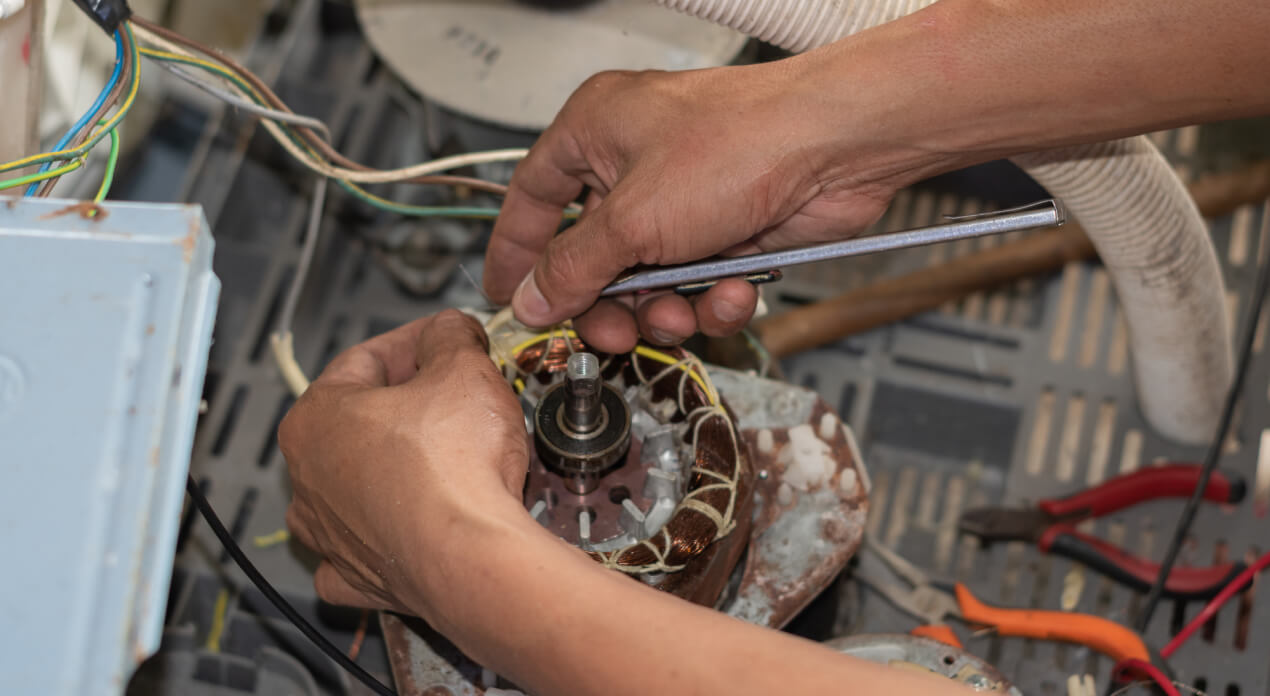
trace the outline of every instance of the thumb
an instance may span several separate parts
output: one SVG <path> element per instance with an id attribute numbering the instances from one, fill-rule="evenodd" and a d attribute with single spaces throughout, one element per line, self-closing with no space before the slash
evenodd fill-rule
<path id="1" fill-rule="evenodd" d="M 616 221 L 638 219 L 623 203 L 619 193 L 615 192 L 604 200 L 595 211 L 553 239 L 548 245 L 532 271 L 522 282 L 512 299 L 512 305 L 516 318 L 529 327 L 546 327 L 581 314 L 597 300 L 601 291 L 624 271 L 642 262 L 653 262 L 647 253 L 651 236 L 639 225 L 622 224 Z"/>
<path id="2" fill-rule="evenodd" d="M 454 309 L 447 309 L 427 319 L 419 333 L 415 348 L 415 360 L 418 371 L 414 379 L 425 378 L 437 370 L 450 372 L 474 357 L 478 357 L 485 363 L 492 364 L 488 357 L 488 337 L 482 325 L 473 317 Z"/>

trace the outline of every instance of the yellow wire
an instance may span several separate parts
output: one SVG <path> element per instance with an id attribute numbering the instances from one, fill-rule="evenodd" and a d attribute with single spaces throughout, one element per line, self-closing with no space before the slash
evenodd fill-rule
<path id="1" fill-rule="evenodd" d="M 115 128 L 130 109 L 138 94 L 140 83 L 140 65 L 139 61 L 133 67 L 133 71 L 130 90 L 122 105 L 106 123 L 97 130 L 98 133 Z M 32 161 L 48 157 L 58 157 L 75 153 L 82 145 L 50 153 L 41 153 L 10 162 L 4 163 L 5 168 L 19 169 Z"/>
<path id="2" fill-rule="evenodd" d="M 712 385 L 708 385 L 699 373 L 680 359 L 666 353 L 641 345 L 637 345 L 634 352 L 638 355 L 672 366 L 676 366 L 687 373 L 701 388 L 712 405 L 718 405 L 718 396 Z"/>
<path id="3" fill-rule="evenodd" d="M 253 543 L 258 548 L 267 548 L 288 541 L 290 537 L 287 529 L 283 528 L 266 535 L 261 535 L 254 537 Z"/>
<path id="4" fill-rule="evenodd" d="M 61 176 L 79 168 L 84 165 L 84 157 L 79 157 L 69 161 L 69 163 L 57 168 L 46 171 L 30 177 L 20 177 L 13 179 L 8 182 L 0 182 L 0 190 L 4 190 L 28 185 L 32 183 L 37 183 Z"/>
<path id="5" fill-rule="evenodd" d="M 224 76 L 228 76 L 232 74 L 229 70 L 218 64 L 197 57 L 193 55 L 184 55 L 148 47 L 140 47 L 140 53 L 144 55 L 168 59 L 176 61 L 193 63 Z"/>
<path id="6" fill-rule="evenodd" d="M 533 345 L 553 337 L 560 335 L 559 332 L 554 332 L 538 334 L 513 348 L 510 354 L 516 355 Z M 576 332 L 570 329 L 563 332 L 563 336 L 567 339 L 577 338 Z M 500 366 L 504 361 L 500 360 Z"/>
<path id="7" fill-rule="evenodd" d="M 220 643 L 224 630 L 229 598 L 229 592 L 225 589 L 221 589 L 216 599 L 213 611 L 212 623 L 205 644 L 205 650 L 214 653 L 220 652 Z"/>
<path id="8" fill-rule="evenodd" d="M 703 379 L 701 375 L 682 360 L 664 352 L 642 345 L 637 345 L 634 352 L 639 355 L 664 364 L 677 367 L 686 372 L 699 386 L 713 405 L 718 405 L 717 391 Z M 557 331 L 535 335 L 510 350 L 512 355 L 517 355 L 533 345 L 560 335 Z M 563 331 L 566 340 L 576 338 L 577 334 L 572 330 Z M 518 391 L 523 391 L 524 383 L 518 379 Z M 498 362 L 500 369 L 505 365 L 506 361 L 500 358 Z"/>

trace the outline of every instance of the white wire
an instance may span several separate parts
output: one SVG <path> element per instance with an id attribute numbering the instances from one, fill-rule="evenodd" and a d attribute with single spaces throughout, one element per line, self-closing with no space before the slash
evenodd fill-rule
<path id="1" fill-rule="evenodd" d="M 287 334 L 291 333 L 293 320 L 299 297 L 313 261 L 319 235 L 327 189 L 327 179 L 319 178 L 315 185 L 300 256 L 279 316 L 277 328 L 278 332 Z"/>
<path id="2" fill-rule="evenodd" d="M 263 125 L 270 133 L 288 152 L 311 168 L 329 177 L 357 183 L 390 183 L 444 172 L 478 164 L 523 160 L 528 153 L 527 149 L 505 149 L 467 153 L 434 160 L 409 167 L 390 170 L 360 171 L 336 166 L 314 158 L 299 147 L 271 120 L 264 120 Z M 199 58 L 194 53 L 138 26 L 134 26 L 134 31 L 140 38 L 169 52 L 188 57 Z M 217 77 L 245 97 L 250 98 L 250 94 L 243 93 L 237 85 Z"/>
<path id="3" fill-rule="evenodd" d="M 319 132 L 328 142 L 331 138 L 330 128 L 323 122 L 312 117 L 267 108 L 212 84 L 179 66 L 165 61 L 157 60 L 155 62 L 184 81 L 224 102 L 262 118 L 304 127 Z"/>
<path id="4" fill-rule="evenodd" d="M 315 185 L 301 252 L 281 310 L 276 330 L 271 336 L 271 343 L 276 364 L 294 396 L 299 397 L 308 387 L 310 383 L 294 354 L 294 340 L 292 329 L 295 311 L 315 254 L 322 220 L 327 188 L 327 178 L 319 177 Z"/>

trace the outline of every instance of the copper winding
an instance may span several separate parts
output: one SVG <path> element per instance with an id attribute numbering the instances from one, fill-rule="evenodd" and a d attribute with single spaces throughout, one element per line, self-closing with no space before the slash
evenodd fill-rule
<path id="1" fill-rule="evenodd" d="M 689 352 L 676 348 L 660 351 L 681 362 L 672 366 L 635 353 L 603 356 L 605 380 L 644 385 L 650 390 L 650 402 L 657 403 L 669 400 L 676 405 L 669 422 L 687 424 L 685 442 L 693 444 L 694 455 L 685 496 L 660 531 L 652 537 L 613 551 L 588 553 L 603 565 L 628 573 L 675 572 L 717 540 L 726 536 L 736 527 L 737 494 L 748 465 L 742 456 L 733 419 L 722 402 L 715 403 L 688 371 L 694 371 L 706 384 L 710 384 L 700 361 Z M 564 370 L 569 354 L 586 349 L 579 339 L 555 333 L 513 355 L 515 368 L 509 379 L 515 379 L 522 375 L 544 385 L 553 381 L 553 376 Z"/>

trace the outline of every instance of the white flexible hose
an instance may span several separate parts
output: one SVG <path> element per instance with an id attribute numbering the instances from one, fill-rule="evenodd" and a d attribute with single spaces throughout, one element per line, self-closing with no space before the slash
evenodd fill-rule
<path id="1" fill-rule="evenodd" d="M 1085 228 L 1113 279 L 1129 330 L 1138 398 L 1144 417 L 1161 434 L 1182 442 L 1199 443 L 1211 438 L 1232 373 L 1232 349 L 1220 267 L 1206 227 L 1186 189 L 1156 148 L 1144 136 L 1120 141 L 1074 147 L 1017 157 L 1013 160 L 1064 203 Z M 657 0 L 661 5 L 724 25 L 792 51 L 801 52 L 903 16 L 931 4 L 934 0 Z"/>

